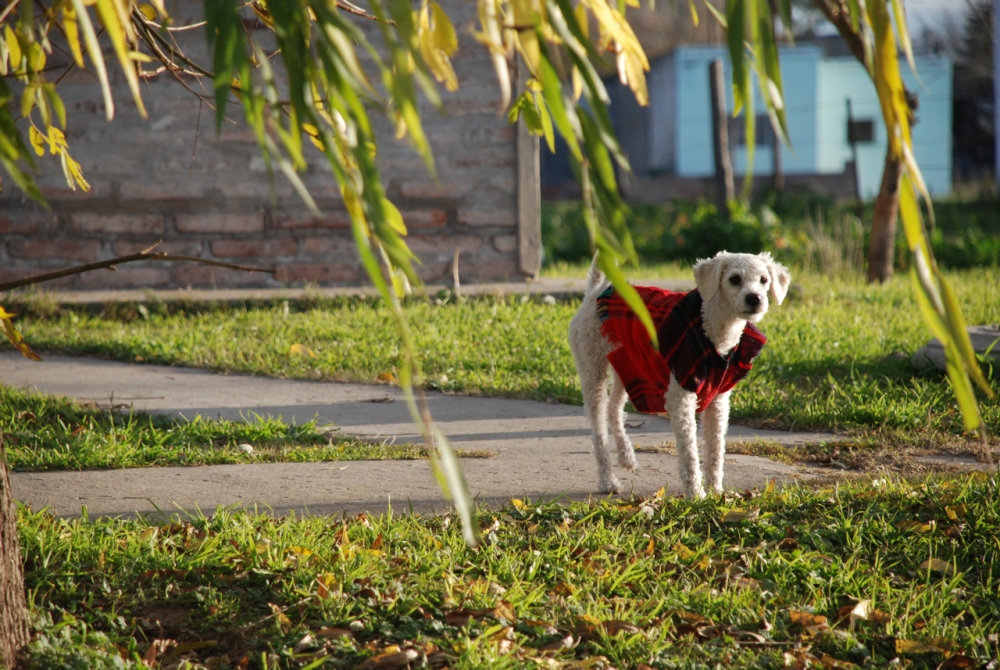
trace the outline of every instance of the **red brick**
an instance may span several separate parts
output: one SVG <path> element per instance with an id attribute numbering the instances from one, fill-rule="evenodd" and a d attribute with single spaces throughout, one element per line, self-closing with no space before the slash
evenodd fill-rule
<path id="1" fill-rule="evenodd" d="M 186 200 L 199 199 L 204 196 L 204 183 L 191 181 L 177 184 L 141 181 L 135 182 L 126 182 L 122 184 L 120 194 L 121 199 L 126 201 L 143 200 Z"/>
<path id="2" fill-rule="evenodd" d="M 517 225 L 517 214 L 515 209 L 478 209 L 460 209 L 458 213 L 459 222 L 464 225 L 475 226 L 513 226 Z"/>
<path id="3" fill-rule="evenodd" d="M 59 267 L 0 267 L 0 283 L 15 281 L 59 270 L 65 268 Z M 46 282 L 36 285 L 44 289 L 64 288 L 73 284 L 76 280 L 76 276 L 70 276 L 59 279 Z"/>
<path id="4" fill-rule="evenodd" d="M 450 161 L 450 164 L 454 167 L 466 169 L 506 167 L 514 165 L 515 160 L 515 156 L 512 155 L 508 156 L 502 156 L 490 158 L 457 158 Z"/>
<path id="5" fill-rule="evenodd" d="M 353 240 L 333 237 L 309 237 L 301 240 L 300 249 L 303 254 L 311 256 L 322 256 L 328 259 L 357 259 L 357 253 Z"/>
<path id="6" fill-rule="evenodd" d="M 522 281 L 525 275 L 520 269 L 515 259 L 504 260 L 480 261 L 464 266 L 460 266 L 461 278 L 466 281 L 474 280 L 482 282 L 491 281 Z"/>
<path id="7" fill-rule="evenodd" d="M 261 240 L 241 240 L 237 239 L 212 241 L 211 246 L 212 254 L 218 257 L 270 257 L 295 255 L 298 250 L 298 244 L 295 239 L 289 238 Z"/>
<path id="8" fill-rule="evenodd" d="M 98 260 L 101 254 L 101 243 L 97 241 L 79 241 L 60 239 L 54 240 L 34 240 L 12 241 L 8 243 L 8 250 L 11 257 L 15 259 L 26 258 L 34 258 L 38 259 L 49 258 L 68 259 L 80 262 L 90 262 Z"/>
<path id="9" fill-rule="evenodd" d="M 326 228 L 330 229 L 347 228 L 351 226 L 351 220 L 347 212 L 327 212 L 320 217 L 316 217 L 308 213 L 274 213 L 271 218 L 273 227 L 281 229 L 307 229 Z"/>
<path id="10" fill-rule="evenodd" d="M 279 280 L 291 283 L 303 282 L 321 284 L 353 282 L 357 280 L 359 275 L 359 264 L 295 264 L 282 266 L 278 276 Z"/>
<path id="11" fill-rule="evenodd" d="M 273 285 L 270 273 L 240 271 L 189 263 L 176 265 L 174 272 L 175 284 L 182 287 L 189 286 L 197 288 L 248 287 L 260 287 Z M 265 263 L 255 263 L 251 265 L 270 269 L 273 265 Z"/>
<path id="12" fill-rule="evenodd" d="M 264 231 L 264 222 L 262 214 L 178 214 L 176 221 L 177 232 L 188 233 L 239 233 L 260 232 Z"/>
<path id="13" fill-rule="evenodd" d="M 72 226 L 74 230 L 82 232 L 147 234 L 154 235 L 163 234 L 165 227 L 163 215 L 145 214 L 140 215 L 120 214 L 107 215 L 92 213 L 73 213 L 72 218 Z"/>
<path id="14" fill-rule="evenodd" d="M 100 183 L 100 182 L 93 183 L 90 191 L 85 191 L 78 187 L 74 190 L 69 188 L 63 179 L 58 186 L 42 186 L 41 190 L 45 198 L 50 204 L 68 201 L 81 201 L 104 198 L 110 197 L 113 193 L 111 182 Z M 85 178 L 89 178 L 86 169 L 84 173 Z"/>
<path id="15" fill-rule="evenodd" d="M 425 210 L 408 211 L 402 212 L 404 222 L 408 229 L 414 229 L 446 226 L 448 215 L 445 210 L 437 209 Z"/>
<path id="16" fill-rule="evenodd" d="M 162 242 L 156 245 L 154 252 L 165 253 L 173 255 L 194 256 L 201 256 L 204 249 L 203 243 L 199 240 L 177 240 Z M 156 243 L 156 239 L 149 241 L 140 241 L 124 240 L 115 242 L 112 249 L 116 255 L 123 256 L 138 253 L 147 249 Z"/>
<path id="17" fill-rule="evenodd" d="M 58 228 L 59 222 L 55 214 L 50 214 L 22 213 L 24 214 L 10 214 L 0 215 L 0 233 L 13 234 L 28 234 L 52 231 Z"/>
<path id="18" fill-rule="evenodd" d="M 516 235 L 498 235 L 493 237 L 492 242 L 494 249 L 502 253 L 509 253 L 518 249 L 518 239 Z"/>
<path id="19" fill-rule="evenodd" d="M 408 182 L 400 185 L 399 190 L 401 196 L 409 198 L 448 198 L 460 196 L 472 188 L 472 184 L 460 184 L 450 178 L 447 182 Z"/>
<path id="20" fill-rule="evenodd" d="M 436 255 L 442 258 L 451 258 L 456 247 L 460 247 L 463 254 L 475 251 L 483 245 L 482 237 L 471 235 L 418 235 L 405 238 L 412 251 L 423 259 L 425 256 L 429 258 Z"/>
<path id="21" fill-rule="evenodd" d="M 159 287 L 167 285 L 171 281 L 172 274 L 169 269 L 162 267 L 122 267 L 115 271 L 101 270 L 85 273 L 80 276 L 79 288 L 96 290 L 111 288 L 128 288 Z"/>

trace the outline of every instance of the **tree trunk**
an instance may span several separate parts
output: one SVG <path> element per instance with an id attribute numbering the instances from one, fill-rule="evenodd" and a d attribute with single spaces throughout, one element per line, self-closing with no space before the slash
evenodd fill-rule
<path id="1" fill-rule="evenodd" d="M 16 518 L 16 510 L 12 497 L 1 433 L 0 435 L 0 665 L 9 668 L 15 668 L 23 648 L 29 640 L 28 618 L 22 564 Z"/>
<path id="2" fill-rule="evenodd" d="M 895 247 L 896 227 L 899 204 L 899 192 L 902 173 L 902 162 L 891 154 L 891 149 L 887 147 L 884 169 L 879 193 L 875 203 L 871 236 L 868 252 L 868 266 L 867 277 L 869 282 L 884 282 L 892 278 Z"/>

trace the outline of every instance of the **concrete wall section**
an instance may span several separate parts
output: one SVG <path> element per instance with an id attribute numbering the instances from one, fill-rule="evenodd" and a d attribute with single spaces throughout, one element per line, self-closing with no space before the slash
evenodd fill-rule
<path id="1" fill-rule="evenodd" d="M 323 213 L 312 217 L 279 171 L 271 182 L 253 135 L 243 122 L 239 105 L 230 105 L 221 133 L 215 133 L 215 114 L 173 78 L 163 74 L 142 87 L 149 120 L 140 119 L 118 67 L 108 55 L 116 108 L 115 120 L 107 122 L 97 81 L 86 72 L 72 71 L 58 88 L 68 110 L 67 140 L 93 189 L 89 194 L 69 189 L 56 158 L 42 157 L 37 179 L 52 209 L 47 211 L 28 200 L 10 183 L 0 199 L 0 281 L 134 252 L 161 240 L 162 251 L 280 269 L 276 278 L 190 264 L 155 264 L 126 266 L 116 272 L 102 271 L 50 284 L 61 288 L 263 286 L 310 283 L 325 285 L 364 283 L 339 190 L 324 158 L 308 145 L 309 168 L 301 175 Z M 516 132 L 499 113 L 499 94 L 487 51 L 470 36 L 476 7 L 460 0 L 444 2 L 455 23 L 461 46 L 453 62 L 461 86 L 456 93 L 442 92 L 444 114 L 423 103 L 425 130 L 434 149 L 438 179 L 432 179 L 423 161 L 406 140 L 396 141 L 389 121 L 372 111 L 380 139 L 378 159 L 387 193 L 400 209 L 409 230 L 411 247 L 424 263 L 417 269 L 427 281 L 447 277 L 456 247 L 461 249 L 459 268 L 462 281 L 517 279 L 524 276 L 519 263 L 519 230 L 538 221 L 521 221 L 518 206 L 518 169 Z M 202 28 L 176 34 L 188 54 L 204 64 L 210 61 Z M 203 2 L 187 1 L 169 4 L 178 26 L 200 21 Z M 357 19 L 374 43 L 380 43 L 375 24 Z M 211 84 L 184 78 L 190 88 L 211 90 Z"/>

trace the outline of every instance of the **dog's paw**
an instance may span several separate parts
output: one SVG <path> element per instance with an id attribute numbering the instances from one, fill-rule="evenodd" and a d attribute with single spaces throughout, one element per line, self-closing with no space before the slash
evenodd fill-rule
<path id="1" fill-rule="evenodd" d="M 637 465 L 636 461 L 635 452 L 632 443 L 626 438 L 623 440 L 619 439 L 616 442 L 618 457 L 618 465 L 630 471 L 634 471 Z"/>
<path id="2" fill-rule="evenodd" d="M 600 481 L 598 489 L 600 493 L 609 494 L 616 494 L 621 492 L 622 488 L 621 482 L 615 477 L 612 477 L 608 480 L 604 481 Z"/>

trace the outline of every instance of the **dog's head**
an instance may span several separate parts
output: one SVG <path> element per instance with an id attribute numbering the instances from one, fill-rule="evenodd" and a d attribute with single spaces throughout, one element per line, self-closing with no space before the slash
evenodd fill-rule
<path id="1" fill-rule="evenodd" d="M 768 310 L 768 293 L 780 306 L 786 294 L 792 277 L 786 267 L 775 262 L 767 252 L 757 254 L 729 253 L 722 250 L 714 258 L 699 260 L 694 267 L 695 279 L 699 292 L 706 304 L 717 300 L 722 308 L 726 308 L 734 317 L 757 323 Z"/>

